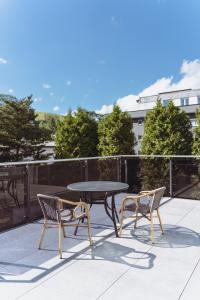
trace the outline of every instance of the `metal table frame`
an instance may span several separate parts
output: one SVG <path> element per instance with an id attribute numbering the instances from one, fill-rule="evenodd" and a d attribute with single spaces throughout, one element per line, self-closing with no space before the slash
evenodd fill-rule
<path id="1" fill-rule="evenodd" d="M 105 209 L 105 211 L 108 216 L 112 221 L 114 226 L 116 237 L 118 237 L 118 231 L 116 221 L 116 219 L 119 223 L 119 218 L 117 212 L 115 204 L 115 195 L 127 190 L 129 187 L 129 185 L 125 183 L 120 182 L 104 181 L 88 181 L 84 182 L 80 182 L 69 184 L 66 188 L 71 191 L 78 192 L 80 195 L 80 200 L 90 204 L 90 208 L 93 204 L 103 204 Z M 105 194 L 104 198 L 99 200 L 93 199 L 92 198 L 92 193 L 103 193 Z M 109 206 L 108 201 L 108 197 L 111 196 L 111 207 Z M 77 231 L 75 231 L 76 235 Z"/>

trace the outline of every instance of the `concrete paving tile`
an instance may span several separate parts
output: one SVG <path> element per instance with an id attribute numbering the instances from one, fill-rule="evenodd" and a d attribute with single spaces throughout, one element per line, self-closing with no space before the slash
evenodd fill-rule
<path id="1" fill-rule="evenodd" d="M 191 274 L 191 278 L 189 278 L 189 279 L 185 286 L 183 291 L 182 292 L 182 296 L 181 294 L 180 300 L 199 300 L 200 290 L 200 283 L 199 285 L 200 279 L 200 262 L 199 262 L 194 271 L 195 272 Z"/>
<path id="2" fill-rule="evenodd" d="M 138 227 L 135 231 L 133 225 L 128 218 L 124 223 L 129 226 L 123 229 L 122 239 L 114 236 L 112 221 L 106 216 L 103 206 L 93 205 L 91 212 L 94 247 L 91 249 L 87 240 L 87 229 L 80 229 L 77 236 L 73 237 L 73 229 L 68 230 L 69 237 L 63 240 L 63 260 L 59 260 L 57 231 L 54 229 L 47 231 L 41 252 L 36 248 L 41 228 L 42 221 L 20 227 L 0 234 L 0 293 L 3 300 L 26 299 L 67 299 L 106 299 L 141 299 L 178 300 L 200 257 L 199 249 L 200 211 L 200 203 L 196 201 L 174 199 L 161 207 L 161 214 L 166 234 L 162 236 L 157 220 L 155 224 L 156 243 L 152 246 L 149 237 L 149 223 L 144 219 L 138 222 Z M 182 296 L 186 300 L 192 290 L 198 291 L 199 268 L 197 268 L 185 289 Z M 124 195 L 119 195 L 116 200 L 118 209 Z"/>

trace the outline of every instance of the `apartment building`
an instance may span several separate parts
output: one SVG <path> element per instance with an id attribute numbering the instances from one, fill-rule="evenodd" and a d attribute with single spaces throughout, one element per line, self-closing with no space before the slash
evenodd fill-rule
<path id="1" fill-rule="evenodd" d="M 195 114 L 196 110 L 200 105 L 200 89 L 184 89 L 186 90 L 169 91 L 171 92 L 160 93 L 156 95 L 151 96 L 141 97 L 137 100 L 139 106 L 141 106 L 141 111 L 140 108 L 136 111 L 130 111 L 129 113 L 132 118 L 133 122 L 133 127 L 137 143 L 134 149 L 137 155 L 140 151 L 141 146 L 141 142 L 144 132 L 144 120 L 146 115 L 156 104 L 157 99 L 159 98 L 164 106 L 167 106 L 170 100 L 174 101 L 175 106 L 181 107 L 188 115 L 191 121 L 192 127 L 196 127 L 196 121 Z"/>

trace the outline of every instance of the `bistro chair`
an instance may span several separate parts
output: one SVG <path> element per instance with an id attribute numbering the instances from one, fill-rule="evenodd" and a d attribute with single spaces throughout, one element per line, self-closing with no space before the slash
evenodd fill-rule
<path id="1" fill-rule="evenodd" d="M 90 218 L 90 213 L 87 204 L 83 202 L 75 202 L 67 200 L 62 199 L 58 197 L 40 194 L 36 194 L 44 216 L 44 223 L 42 229 L 41 235 L 38 248 L 41 249 L 42 244 L 46 228 L 56 227 L 58 228 L 59 244 L 59 250 L 60 258 L 62 258 L 62 236 L 66 237 L 65 227 L 69 226 L 73 226 L 88 227 L 88 234 L 90 245 L 92 245 L 91 233 Z M 79 221 L 87 218 L 87 225 L 83 224 L 83 222 L 79 223 Z"/>
<path id="2" fill-rule="evenodd" d="M 135 218 L 135 221 L 134 228 L 136 228 L 138 220 L 144 217 L 150 221 L 150 237 L 153 244 L 154 242 L 154 231 L 153 218 L 156 217 L 158 218 L 162 234 L 164 234 L 164 231 L 160 215 L 159 210 L 160 203 L 166 189 L 166 187 L 162 187 L 157 189 L 149 191 L 142 191 L 137 195 L 136 196 L 130 195 L 126 196 L 123 200 L 121 205 L 120 212 L 121 216 L 120 217 L 120 226 L 119 235 L 121 236 L 122 233 L 123 221 L 125 217 L 125 214 L 128 210 L 128 212 L 132 212 L 135 214 L 131 217 Z"/>

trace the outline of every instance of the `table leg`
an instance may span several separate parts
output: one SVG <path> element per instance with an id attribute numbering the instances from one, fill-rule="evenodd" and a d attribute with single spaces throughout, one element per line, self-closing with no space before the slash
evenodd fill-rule
<path id="1" fill-rule="evenodd" d="M 119 223 L 119 219 L 116 207 L 115 203 L 114 202 L 115 208 L 115 213 L 118 224 Z"/>
<path id="2" fill-rule="evenodd" d="M 85 193 L 80 193 L 80 201 L 84 201 L 84 198 L 87 202 L 87 194 Z M 75 228 L 74 235 L 76 236 L 77 235 L 78 227 L 77 225 Z M 83 224 L 84 222 L 84 216 L 83 218 L 78 220 L 78 225 L 80 222 L 80 220 Z"/>
<path id="3" fill-rule="evenodd" d="M 116 237 L 120 236 L 118 235 L 118 231 L 116 222 L 115 215 L 118 217 L 116 213 L 115 201 L 115 197 L 113 193 L 112 196 L 112 200 L 111 204 L 112 212 L 112 218 L 114 226 Z"/>
<path id="4" fill-rule="evenodd" d="M 105 194 L 105 198 L 104 205 L 105 211 L 109 218 L 113 221 L 113 218 L 109 211 L 110 208 L 107 202 L 107 200 L 108 196 L 106 195 Z"/>

